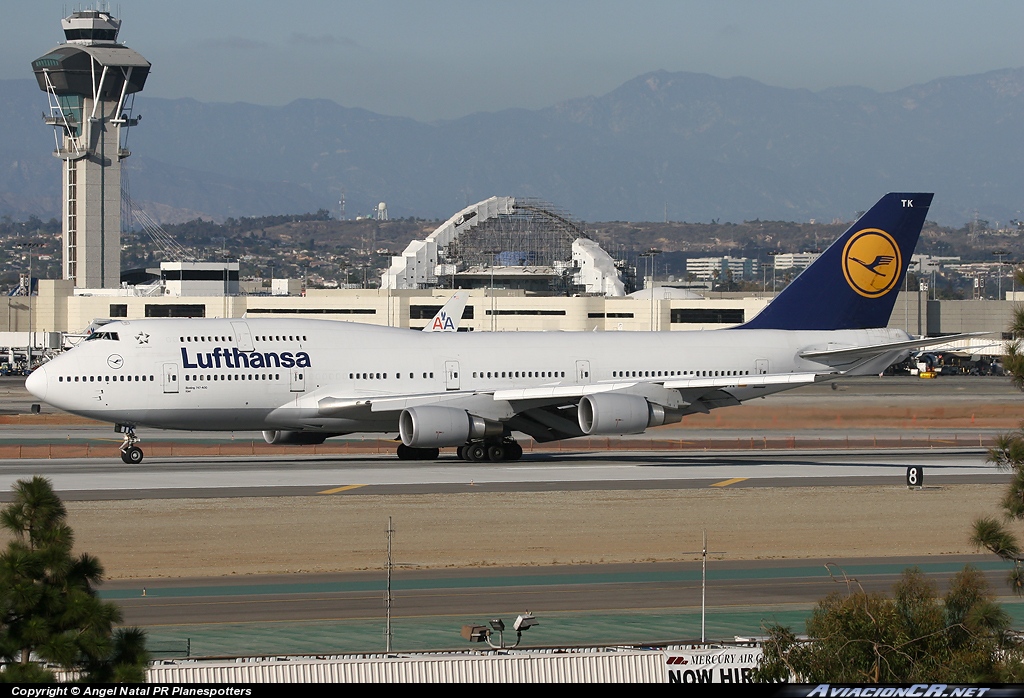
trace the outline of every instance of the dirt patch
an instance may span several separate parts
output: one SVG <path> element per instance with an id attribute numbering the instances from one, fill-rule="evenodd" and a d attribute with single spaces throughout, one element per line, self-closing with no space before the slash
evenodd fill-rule
<path id="1" fill-rule="evenodd" d="M 930 555 L 975 553 L 968 539 L 973 518 L 996 513 L 1002 485 L 951 485 L 916 491 L 897 486 L 661 490 L 405 495 L 343 495 L 306 497 L 68 502 L 70 521 L 76 533 L 76 549 L 98 556 L 111 578 L 220 576 L 239 574 L 343 571 L 381 568 L 385 562 L 387 516 L 394 519 L 394 557 L 397 562 L 435 568 L 680 560 L 695 559 L 703 528 L 707 528 L 711 547 L 730 559 Z"/>

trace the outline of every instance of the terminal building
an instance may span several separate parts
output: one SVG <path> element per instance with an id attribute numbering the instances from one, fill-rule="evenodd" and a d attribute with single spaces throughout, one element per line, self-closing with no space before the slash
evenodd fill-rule
<path id="1" fill-rule="evenodd" d="M 450 289 L 306 289 L 304 295 L 295 280 L 276 280 L 280 294 L 290 291 L 292 295 L 226 295 L 221 292 L 208 295 L 190 295 L 187 282 L 168 279 L 156 284 L 99 290 L 75 289 L 69 280 L 39 279 L 35 296 L 4 297 L 5 308 L 0 311 L 0 332 L 46 332 L 81 333 L 99 318 L 137 319 L 151 317 L 302 317 L 359 322 L 420 330 L 450 297 Z M 459 329 L 465 331 L 670 331 L 726 328 L 749 320 L 766 306 L 773 294 L 736 292 L 676 293 L 642 293 L 635 296 L 580 295 L 568 296 L 538 295 L 521 289 L 472 288 Z M 1012 320 L 1016 300 L 929 300 L 927 291 L 900 292 L 889 325 L 915 334 L 932 336 L 968 332 L 1002 332 Z M 178 296 L 167 291 L 180 283 L 185 291 Z"/>
<path id="2" fill-rule="evenodd" d="M 713 280 L 722 281 L 728 278 L 737 279 L 748 279 L 755 278 L 760 272 L 758 261 L 747 257 L 739 257 L 724 256 L 720 257 L 693 257 L 686 260 L 686 275 L 698 280 L 707 281 Z"/>

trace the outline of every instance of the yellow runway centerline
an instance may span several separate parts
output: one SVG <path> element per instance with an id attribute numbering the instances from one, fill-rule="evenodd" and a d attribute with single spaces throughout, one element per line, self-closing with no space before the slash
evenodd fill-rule
<path id="1" fill-rule="evenodd" d="M 366 486 L 362 484 L 355 484 L 353 485 L 348 485 L 326 490 L 318 492 L 318 494 L 327 495 L 334 494 Z"/>
<path id="2" fill-rule="evenodd" d="M 733 478 L 711 484 L 710 487 L 724 487 L 744 481 L 750 478 Z"/>

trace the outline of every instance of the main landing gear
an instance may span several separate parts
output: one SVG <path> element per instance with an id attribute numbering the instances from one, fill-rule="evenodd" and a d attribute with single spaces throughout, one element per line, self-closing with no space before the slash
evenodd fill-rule
<path id="1" fill-rule="evenodd" d="M 459 447 L 457 451 L 459 457 L 468 462 L 499 462 L 519 460 L 523 454 L 523 448 L 513 440 L 506 441 L 487 441 L 475 442 Z"/>
<path id="2" fill-rule="evenodd" d="M 519 460 L 523 454 L 523 448 L 512 439 L 501 441 L 477 441 L 458 447 L 457 452 L 459 458 L 469 462 L 499 462 Z M 397 457 L 402 460 L 436 460 L 440 452 L 438 448 L 423 448 L 406 446 L 400 443 L 397 448 Z"/>
<path id="3" fill-rule="evenodd" d="M 403 444 L 399 444 L 397 448 L 397 455 L 400 460 L 434 460 L 438 458 L 440 452 L 438 448 L 420 448 L 407 446 Z"/>
<path id="4" fill-rule="evenodd" d="M 141 448 L 137 445 L 141 440 L 135 433 L 133 426 L 117 425 L 116 430 L 124 434 L 124 441 L 120 448 L 121 458 L 124 463 L 132 465 L 137 465 L 143 461 L 144 454 Z"/>

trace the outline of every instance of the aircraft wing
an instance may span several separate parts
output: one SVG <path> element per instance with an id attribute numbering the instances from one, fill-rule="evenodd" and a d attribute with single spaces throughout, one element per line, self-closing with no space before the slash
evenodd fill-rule
<path id="1" fill-rule="evenodd" d="M 398 411 L 414 406 L 464 403 L 468 400 L 512 403 L 514 407 L 517 403 L 573 405 L 583 396 L 609 392 L 623 392 L 643 394 L 656 402 L 675 407 L 681 403 L 674 395 L 683 395 L 682 404 L 690 404 L 706 394 L 724 390 L 812 383 L 835 374 L 808 373 L 774 374 L 640 381 L 625 381 L 591 384 L 548 386 L 520 389 L 498 390 L 492 392 L 476 391 L 452 391 L 399 395 L 347 397 L 323 397 L 318 402 L 318 411 L 323 416 L 355 416 L 360 413 Z M 674 394 L 671 399 L 658 393 Z"/>
<path id="2" fill-rule="evenodd" d="M 544 400 L 554 398 L 569 398 L 605 392 L 626 391 L 639 385 L 655 385 L 670 389 L 684 390 L 695 389 L 718 389 L 741 388 L 807 383 L 815 382 L 821 374 L 809 373 L 775 374 L 690 378 L 674 378 L 670 380 L 660 380 L 621 382 L 505 390 L 494 391 L 494 399 L 499 400 L 517 401 L 524 400 Z"/>

